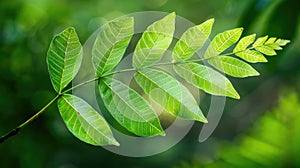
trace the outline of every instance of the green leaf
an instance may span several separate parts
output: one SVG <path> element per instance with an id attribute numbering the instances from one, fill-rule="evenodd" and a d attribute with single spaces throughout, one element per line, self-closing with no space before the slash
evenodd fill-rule
<path id="1" fill-rule="evenodd" d="M 272 37 L 268 39 L 265 43 L 266 44 L 271 44 L 275 43 L 276 39 L 275 37 Z"/>
<path id="2" fill-rule="evenodd" d="M 108 145 L 114 145 L 119 146 L 119 143 L 115 140 L 111 131 L 108 125 L 102 116 L 97 112 L 87 103 L 83 100 L 73 95 L 65 94 L 58 99 L 58 107 L 61 115 L 67 127 L 72 134 L 81 140 L 85 142 L 90 144 L 99 146 Z"/>
<path id="3" fill-rule="evenodd" d="M 173 34 L 175 29 L 175 18 L 176 16 L 174 12 L 160 20 L 155 22 L 147 28 L 147 29 L 143 34 L 136 47 L 133 56 L 133 66 L 135 69 L 139 69 L 143 67 L 148 66 L 160 60 L 165 51 L 167 50 L 173 38 Z"/>
<path id="4" fill-rule="evenodd" d="M 251 63 L 263 62 L 267 62 L 267 59 L 259 52 L 254 50 L 250 50 L 249 49 L 245 50 L 241 52 L 236 53 L 235 55 Z"/>
<path id="5" fill-rule="evenodd" d="M 240 40 L 236 46 L 233 51 L 235 53 L 246 50 L 247 47 L 254 42 L 256 35 L 257 34 L 251 34 L 253 35 L 249 35 L 245 37 L 244 37 Z"/>
<path id="6" fill-rule="evenodd" d="M 97 77 L 101 76 L 106 73 L 112 70 L 119 63 L 123 56 L 134 32 L 134 21 L 132 17 L 125 17 L 110 22 L 105 25 L 100 31 L 97 37 L 92 50 L 92 56 L 94 68 L 95 68 Z"/>
<path id="7" fill-rule="evenodd" d="M 185 79 L 187 81 L 200 89 L 201 89 L 210 94 L 224 96 L 228 96 L 237 99 L 241 98 L 240 97 L 229 80 L 224 76 L 211 68 L 206 66 L 194 63 L 188 63 L 184 64 L 178 64 L 174 65 L 174 69 L 178 75 Z"/>
<path id="8" fill-rule="evenodd" d="M 226 56 L 221 56 L 208 60 L 209 64 L 210 64 L 220 71 L 231 76 L 235 77 L 242 78 L 250 76 L 258 76 L 259 74 L 255 69 L 248 64 L 238 59 L 232 57 Z"/>
<path id="9" fill-rule="evenodd" d="M 289 43 L 290 43 L 290 40 L 281 39 L 277 39 L 275 43 L 281 45 L 279 46 L 284 46 Z"/>
<path id="10" fill-rule="evenodd" d="M 229 30 L 219 34 L 215 36 L 208 47 L 206 52 L 205 53 L 204 58 L 210 58 L 218 55 L 224 51 L 232 45 L 236 43 L 239 39 L 242 33 L 243 29 L 244 28 L 234 28 L 236 29 Z"/>
<path id="11" fill-rule="evenodd" d="M 178 60 L 186 60 L 192 57 L 193 54 L 202 47 L 207 40 L 211 32 L 212 27 L 214 22 L 214 19 L 210 19 L 199 25 L 190 28 L 185 32 L 184 33 L 176 44 L 173 50 L 173 59 Z"/>
<path id="12" fill-rule="evenodd" d="M 61 93 L 62 89 L 63 89 L 70 83 L 77 73 L 80 67 L 82 59 L 82 47 L 79 40 L 74 28 L 71 27 L 66 29 L 62 32 L 55 36 L 51 42 L 49 49 L 47 53 L 47 61 L 48 69 L 50 76 L 52 84 L 56 92 Z"/>
<path id="13" fill-rule="evenodd" d="M 185 119 L 197 120 L 203 122 L 207 122 L 207 121 L 194 98 L 185 86 L 184 86 L 178 81 L 171 76 L 166 73 L 161 71 L 148 68 L 144 68 L 137 72 L 134 76 L 135 79 L 139 85 L 144 91 L 152 99 L 163 107 L 167 111 L 174 115 L 174 116 L 178 116 Z"/>
<path id="14" fill-rule="evenodd" d="M 254 43 L 253 46 L 254 48 L 258 46 L 262 46 L 266 41 L 268 38 L 267 34 L 266 36 L 258 38 Z"/>
<path id="15" fill-rule="evenodd" d="M 274 37 L 269 38 L 267 41 L 266 41 L 264 45 L 268 47 L 267 49 L 262 48 L 264 49 L 260 49 L 265 51 L 261 51 L 262 53 L 266 52 L 269 54 L 266 54 L 266 55 L 270 54 L 268 55 L 276 55 L 276 52 L 273 50 L 282 50 L 282 47 L 280 46 L 284 46 L 291 41 L 287 40 L 277 39 Z M 270 50 L 269 52 L 267 51 Z M 257 50 L 259 50 L 258 48 Z"/>
<path id="16" fill-rule="evenodd" d="M 259 51 L 264 54 L 269 56 L 273 56 L 277 54 L 276 53 L 271 47 L 265 45 L 256 47 L 254 48 L 258 51 Z"/>
<path id="17" fill-rule="evenodd" d="M 99 87 L 100 93 L 103 99 L 106 108 L 110 111 L 111 115 L 115 118 L 118 123 L 131 132 L 137 135 L 142 136 L 146 136 L 165 135 L 160 123 L 156 114 L 152 108 L 147 101 L 142 98 L 138 93 L 121 82 L 114 79 L 106 78 L 100 81 Z"/>
<path id="18" fill-rule="evenodd" d="M 266 45 L 267 46 L 271 48 L 271 49 L 278 50 L 282 50 L 282 47 L 279 46 L 281 45 L 274 43 L 269 44 L 265 43 Z"/>

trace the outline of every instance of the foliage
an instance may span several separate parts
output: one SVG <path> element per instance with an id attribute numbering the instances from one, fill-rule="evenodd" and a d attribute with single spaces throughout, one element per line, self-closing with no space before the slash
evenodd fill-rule
<path id="1" fill-rule="evenodd" d="M 300 163 L 298 158 L 298 154 L 300 150 L 299 145 L 300 138 L 299 134 L 300 122 L 300 105 L 299 96 L 294 92 L 290 91 L 284 94 L 279 101 L 279 105 L 271 111 L 266 113 L 257 120 L 249 131 L 243 135 L 240 135 L 232 144 L 228 142 L 223 143 L 223 148 L 220 153 L 217 154 L 216 159 L 211 160 L 206 163 L 199 163 L 196 161 L 192 164 L 187 164 L 183 163 L 180 167 L 188 168 L 195 167 L 205 167 L 209 168 L 220 167 L 233 167 L 231 168 L 240 167 L 281 167 L 299 167 Z"/>
<path id="2" fill-rule="evenodd" d="M 212 149 L 217 149 L 224 137 L 229 138 L 236 136 L 248 127 L 239 127 L 239 132 L 234 131 L 238 124 L 240 116 L 234 119 L 232 117 L 247 111 L 247 117 L 243 117 L 243 123 L 255 122 L 251 116 L 259 116 L 267 108 L 277 100 L 273 95 L 282 87 L 288 85 L 292 87 L 298 84 L 300 63 L 299 59 L 300 43 L 298 30 L 299 26 L 299 0 L 281 0 L 268 1 L 256 0 L 244 1 L 236 0 L 214 1 L 209 0 L 195 1 L 170 0 L 154 1 L 141 0 L 125 1 L 121 0 L 107 1 L 79 1 L 43 0 L 25 0 L 19 1 L 1 0 L 0 5 L 0 29 L 1 33 L 0 48 L 0 76 L 1 80 L 0 87 L 0 134 L 4 133 L 30 117 L 51 100 L 56 94 L 53 90 L 45 62 L 46 53 L 52 37 L 67 26 L 71 25 L 75 27 L 82 43 L 84 43 L 97 28 L 108 20 L 137 11 L 175 11 L 179 15 L 197 24 L 211 17 L 217 19 L 211 35 L 233 27 L 244 27 L 243 35 L 247 35 L 255 32 L 259 36 L 266 34 L 277 37 L 284 37 L 294 42 L 279 53 L 277 57 L 268 57 L 268 64 L 256 64 L 252 66 L 262 74 L 259 78 L 236 79 L 229 78 L 241 96 L 241 100 L 237 101 L 228 99 L 218 128 L 209 140 L 202 144 L 196 143 L 201 123 L 195 123 L 194 127 L 182 141 L 168 151 L 152 157 L 138 158 L 122 157 L 101 148 L 95 148 L 76 140 L 64 125 L 56 106 L 52 106 L 20 134 L 0 145 L 1 152 L 2 150 L 0 167 L 28 167 L 32 168 L 45 167 L 96 167 L 100 165 L 104 167 L 167 167 L 177 164 L 180 160 L 189 161 L 197 153 L 201 153 L 206 156 L 210 154 Z M 202 94 L 200 105 L 205 114 L 210 96 Z M 269 78 L 277 80 L 268 83 L 270 89 L 264 89 L 254 96 L 255 91 L 265 85 Z M 245 104 L 252 108 L 235 109 Z M 130 50 L 134 45 L 129 44 Z M 165 121 L 161 120 L 162 125 Z"/>
<path id="3" fill-rule="evenodd" d="M 168 73 L 153 67 L 160 65 L 172 65 L 176 73 L 188 82 L 200 89 L 213 95 L 226 96 L 238 99 L 240 98 L 230 81 L 222 73 L 235 77 L 241 78 L 260 75 L 257 71 L 245 61 L 253 63 L 267 61 L 263 55 L 272 56 L 276 54 L 275 50 L 280 50 L 290 41 L 266 36 L 255 39 L 255 35 L 246 36 L 239 41 L 243 28 L 237 28 L 220 33 L 214 37 L 210 44 L 208 40 L 215 19 L 211 19 L 201 24 L 188 29 L 177 42 L 173 50 L 173 62 L 158 63 L 172 42 L 175 26 L 176 13 L 172 13 L 150 25 L 139 40 L 134 51 L 132 63 L 133 68 L 119 71 L 113 71 L 122 58 L 133 34 L 134 23 L 133 18 L 123 17 L 112 21 L 103 26 L 97 37 L 92 50 L 92 58 L 95 71 L 95 78 L 84 82 L 75 87 L 98 80 L 100 94 L 106 107 L 118 123 L 131 132 L 140 136 L 148 136 L 165 135 L 157 115 L 149 103 L 133 89 L 112 77 L 114 74 L 126 71 L 135 71 L 134 78 L 143 91 L 154 101 L 159 104 L 169 113 L 180 118 L 205 122 L 207 121 L 193 96 L 184 85 Z M 82 56 L 82 47 L 73 27 L 67 29 L 55 36 L 50 45 L 47 58 L 48 67 L 52 84 L 58 95 L 58 108 L 69 130 L 81 140 L 94 145 L 118 145 L 111 132 L 105 120 L 90 106 L 83 99 L 67 94 L 74 88 L 65 89 L 79 70 Z M 194 58 L 195 52 L 205 47 L 205 42 L 209 44 L 203 57 Z M 231 53 L 225 53 L 232 45 L 238 43 Z M 204 65 L 206 60 L 211 67 Z M 244 59 L 244 61 L 236 57 Z"/>

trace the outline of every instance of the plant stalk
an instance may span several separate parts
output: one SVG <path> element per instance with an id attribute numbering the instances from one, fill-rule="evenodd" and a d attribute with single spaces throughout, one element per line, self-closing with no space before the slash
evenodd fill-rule
<path id="1" fill-rule="evenodd" d="M 26 126 L 32 122 L 36 119 L 54 102 L 62 95 L 57 95 L 57 96 L 53 98 L 50 102 L 34 115 L 23 123 L 14 129 L 9 132 L 5 135 L 0 138 L 0 143 L 3 143 L 4 141 L 17 134 Z"/>
<path id="2" fill-rule="evenodd" d="M 39 111 L 34 115 L 23 123 L 0 138 L 0 143 L 2 143 L 6 140 L 13 136 L 14 136 L 20 132 L 23 128 L 35 120 L 51 105 L 62 95 L 76 88 L 81 86 L 98 80 L 104 77 L 110 76 L 119 73 L 128 72 L 132 71 L 136 71 L 137 70 L 132 68 L 130 69 L 125 69 L 117 71 L 112 72 L 104 75 L 100 77 L 94 78 L 79 84 L 70 88 L 59 94 L 55 97 L 46 105 Z M 186 62 L 161 62 L 163 63 L 159 63 L 148 66 L 149 67 L 164 65 L 171 65 L 184 63 Z M 206 59 L 195 59 L 197 60 L 186 61 L 189 62 L 193 62 L 202 61 Z"/>

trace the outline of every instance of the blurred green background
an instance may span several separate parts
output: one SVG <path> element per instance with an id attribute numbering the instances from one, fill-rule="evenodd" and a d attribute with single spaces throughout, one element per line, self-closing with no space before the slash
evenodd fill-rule
<path id="1" fill-rule="evenodd" d="M 59 0 L 0 0 L 0 29 L 1 33 L 0 48 L 0 135 L 4 134 L 29 118 L 48 102 L 55 94 L 51 86 L 46 64 L 46 54 L 50 41 L 54 35 L 69 26 L 75 26 L 82 43 L 102 24 L 106 21 L 128 13 L 143 11 L 152 11 L 175 12 L 179 15 L 197 24 L 202 22 L 212 17 L 216 19 L 213 34 L 232 28 L 241 26 L 245 28 L 244 35 L 255 33 L 259 36 L 268 35 L 288 39 L 293 42 L 279 52 L 278 56 L 269 58 L 269 63 L 253 65 L 261 72 L 261 76 L 247 79 L 232 79 L 234 85 L 242 97 L 239 101 L 228 99 L 222 119 L 212 137 L 202 143 L 197 142 L 202 123 L 196 123 L 188 135 L 179 143 L 169 150 L 159 155 L 142 158 L 133 158 L 117 155 L 107 151 L 100 147 L 94 147 L 81 142 L 75 138 L 67 131 L 55 105 L 48 109 L 46 113 L 16 136 L 0 145 L 0 167 L 22 167 L 26 168 L 53 167 L 69 168 L 84 167 L 128 167 L 132 168 L 147 167 L 274 167 L 300 167 L 300 162 L 297 156 L 300 151 L 300 104 L 299 100 L 300 72 L 300 31 L 299 27 L 300 5 L 297 0 L 225 0 L 221 1 L 213 0 L 133 0 L 129 1 L 121 0 L 99 1 Z"/>

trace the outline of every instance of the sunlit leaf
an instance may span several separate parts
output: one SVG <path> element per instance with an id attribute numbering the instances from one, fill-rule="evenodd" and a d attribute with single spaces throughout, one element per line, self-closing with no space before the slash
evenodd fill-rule
<path id="1" fill-rule="evenodd" d="M 164 72 L 158 70 L 146 68 L 137 72 L 134 77 L 139 85 L 144 91 L 145 93 L 149 95 L 151 99 L 152 99 L 163 107 L 167 111 L 176 116 L 186 119 L 197 120 L 203 122 L 207 122 L 207 121 L 194 98 L 185 86 L 184 86 L 178 81 L 171 76 Z"/>
<path id="2" fill-rule="evenodd" d="M 265 42 L 266 46 L 267 46 L 271 48 L 271 49 L 278 50 L 282 50 L 282 48 L 279 44 L 275 43 L 266 44 Z"/>
<path id="3" fill-rule="evenodd" d="M 254 48 L 256 49 L 256 50 L 264 54 L 270 56 L 272 56 L 276 55 L 276 51 L 275 53 L 274 49 L 270 48 L 272 47 L 266 46 L 259 46 Z"/>
<path id="4" fill-rule="evenodd" d="M 279 44 L 280 46 L 284 46 L 289 43 L 290 43 L 290 40 L 278 39 L 277 39 L 275 43 Z"/>
<path id="5" fill-rule="evenodd" d="M 272 37 L 268 39 L 265 43 L 266 44 L 271 44 L 275 43 L 276 39 L 275 37 Z"/>
<path id="6" fill-rule="evenodd" d="M 233 51 L 235 53 L 246 50 L 247 47 L 254 42 L 256 35 L 257 34 L 251 34 L 253 35 L 249 35 L 245 37 L 241 38 L 241 39 L 237 44 Z"/>
<path id="7" fill-rule="evenodd" d="M 259 52 L 254 50 L 250 50 L 248 49 L 243 51 L 242 51 L 235 54 L 237 56 L 251 63 L 263 62 L 267 62 L 267 59 Z"/>
<path id="8" fill-rule="evenodd" d="M 100 93 L 103 99 L 105 105 L 111 114 L 116 120 L 121 125 L 128 130 L 133 133 L 140 136 L 147 136 L 164 135 L 164 132 L 161 126 L 157 116 L 153 109 L 146 100 L 140 96 L 137 92 L 130 88 L 126 85 L 119 81 L 114 79 L 105 78 L 100 82 L 99 87 Z"/>
<path id="9" fill-rule="evenodd" d="M 300 150 L 299 143 L 300 138 L 299 134 L 300 128 L 300 105 L 298 93 L 292 90 L 287 93 L 279 95 L 278 106 L 273 109 L 275 110 L 265 112 L 263 115 L 256 119 L 255 124 L 250 129 L 246 130 L 244 134 L 240 135 L 232 141 L 224 143 L 225 145 L 222 152 L 218 153 L 213 163 L 208 163 L 201 166 L 197 164 L 197 167 L 223 168 L 222 167 L 238 168 L 266 167 L 271 168 L 276 167 L 280 168 L 289 167 L 299 167 L 298 152 Z M 288 153 L 289 157 L 285 157 Z"/>
<path id="10" fill-rule="evenodd" d="M 208 60 L 209 64 L 210 64 L 217 69 L 222 72 L 231 76 L 241 78 L 252 76 L 258 76 L 259 74 L 255 69 L 248 64 L 238 59 L 232 57 L 226 56 L 221 56 Z"/>
<path id="11" fill-rule="evenodd" d="M 132 17 L 125 17 L 110 22 L 105 25 L 100 31 L 95 42 L 92 50 L 92 54 L 93 64 L 96 71 L 96 74 L 98 77 L 103 75 L 103 74 L 112 70 L 120 61 L 123 56 L 132 36 L 134 32 L 134 22 Z"/>
<path id="12" fill-rule="evenodd" d="M 211 68 L 206 66 L 194 63 L 187 63 L 185 64 L 178 64 L 174 65 L 174 68 L 177 74 L 178 74 L 187 81 L 191 83 L 195 86 L 203 90 L 208 93 L 215 95 L 228 96 L 237 99 L 241 98 L 240 97 L 229 80 L 224 76 Z"/>
<path id="13" fill-rule="evenodd" d="M 236 29 L 229 30 L 222 33 L 220 33 L 214 37 L 207 49 L 207 50 L 205 53 L 204 58 L 210 58 L 218 55 L 224 51 L 232 45 L 236 43 L 239 39 L 242 33 L 243 29 L 244 28 L 234 28 Z"/>
<path id="14" fill-rule="evenodd" d="M 81 140 L 85 142 L 90 144 L 99 146 L 110 145 L 114 145 L 119 146 L 119 143 L 115 140 L 111 131 L 108 125 L 102 116 L 97 112 L 87 103 L 83 100 L 73 95 L 65 94 L 58 99 L 58 107 L 61 115 L 67 127 L 72 134 Z"/>
<path id="15" fill-rule="evenodd" d="M 267 34 L 266 36 L 262 37 L 260 37 L 254 42 L 253 47 L 261 46 L 265 43 L 268 38 Z"/>
<path id="16" fill-rule="evenodd" d="M 189 28 L 182 36 L 176 44 L 173 50 L 173 58 L 176 60 L 186 60 L 192 57 L 193 54 L 202 47 L 207 40 L 211 32 L 212 27 L 214 22 L 214 19 L 210 19 L 199 25 Z"/>
<path id="17" fill-rule="evenodd" d="M 151 24 L 143 34 L 136 47 L 133 56 L 133 66 L 135 69 L 139 69 L 143 67 L 148 66 L 160 60 L 165 51 L 167 50 L 173 38 L 173 34 L 175 29 L 175 18 L 176 16 L 174 12 L 173 12 L 162 19 Z"/>
<path id="18" fill-rule="evenodd" d="M 82 58 L 82 47 L 76 33 L 74 28 L 68 28 L 54 37 L 50 45 L 47 55 L 47 63 L 51 81 L 54 88 L 56 92 L 61 93 L 62 89 L 63 89 L 70 83 L 77 73 L 80 67 L 81 62 Z"/>

